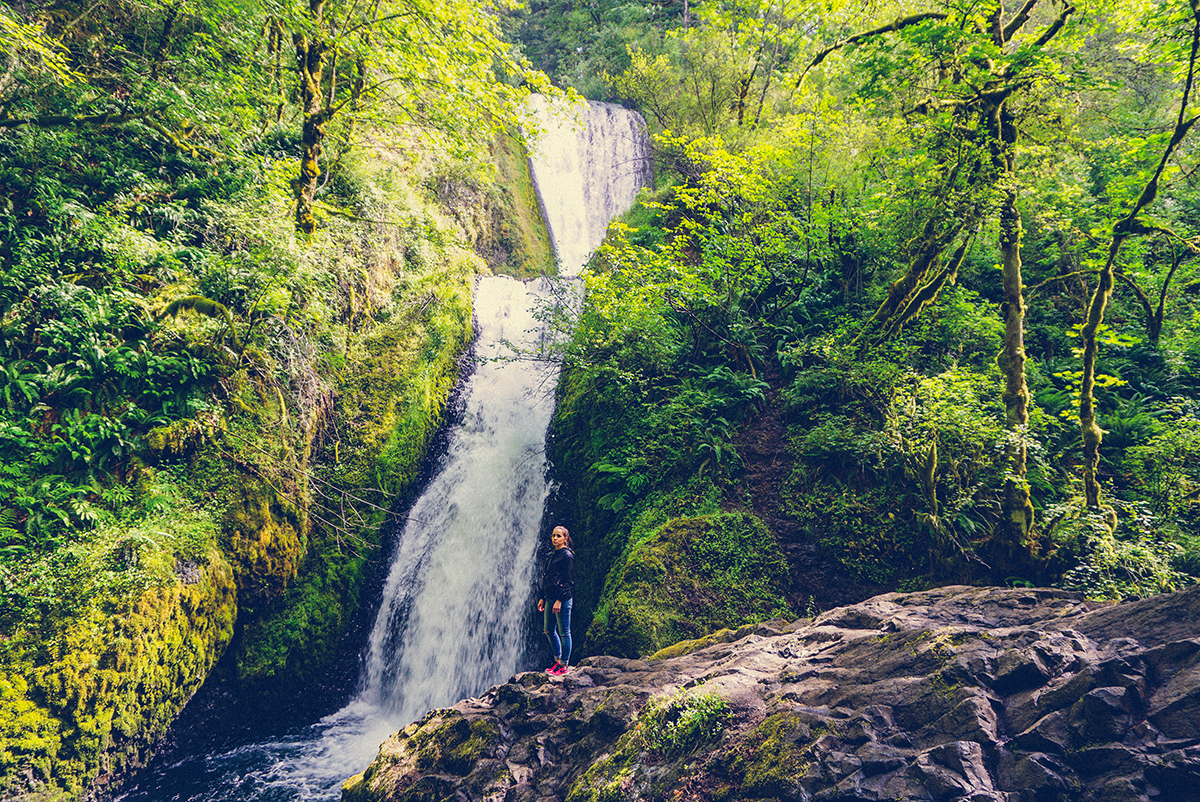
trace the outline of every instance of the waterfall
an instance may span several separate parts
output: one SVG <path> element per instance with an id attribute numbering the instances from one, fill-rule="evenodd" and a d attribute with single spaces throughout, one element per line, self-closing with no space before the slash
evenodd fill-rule
<path id="1" fill-rule="evenodd" d="M 557 375 L 547 363 L 490 361 L 512 353 L 501 343 L 511 342 L 523 350 L 536 350 L 547 333 L 534 316 L 539 300 L 548 300 L 552 289 L 543 282 L 527 286 L 510 278 L 482 278 L 476 292 L 477 354 L 484 362 L 468 382 L 465 418 L 452 433 L 445 463 L 410 512 L 394 555 L 363 671 L 360 701 L 392 711 L 402 721 L 414 720 L 428 710 L 477 693 L 505 679 L 518 669 L 533 592 L 535 550 L 546 543 L 539 523 L 548 491 L 543 445 L 553 408 L 552 391 Z M 592 103 L 575 110 L 535 96 L 530 107 L 545 131 L 532 147 L 531 170 L 565 277 L 576 277 L 591 251 L 601 243 L 609 221 L 629 207 L 650 177 L 645 122 L 636 114 L 612 104 Z"/>
<path id="2" fill-rule="evenodd" d="M 648 136 L 645 123 L 641 116 L 614 104 L 591 102 L 582 107 L 550 102 L 541 95 L 532 97 L 530 104 L 533 116 L 540 128 L 531 147 L 531 170 L 554 246 L 560 262 L 560 276 L 576 277 L 593 251 L 602 243 L 610 220 L 630 208 L 641 189 L 650 183 L 652 176 Z"/>
<path id="3" fill-rule="evenodd" d="M 122 799 L 126 802 L 273 802 L 277 800 L 336 800 L 345 778 L 363 769 L 374 757 L 382 740 L 428 711 L 480 693 L 530 665 L 525 655 L 539 549 L 549 546 L 541 519 L 548 492 L 545 439 L 553 407 L 556 367 L 536 360 L 507 360 L 507 341 L 535 351 L 548 335 L 534 312 L 555 293 L 550 278 L 527 283 L 504 277 L 486 277 L 479 281 L 475 297 L 477 365 L 462 388 L 463 413 L 448 435 L 446 451 L 429 484 L 411 509 L 394 550 L 380 608 L 364 657 L 357 695 L 349 705 L 298 733 L 213 754 L 191 755 L 141 779 Z M 533 149 L 532 168 L 565 276 L 574 277 L 602 238 L 609 219 L 629 207 L 648 174 L 644 124 L 638 115 L 607 104 L 589 104 L 576 119 L 537 102 L 534 109 L 546 131 Z"/>
<path id="4" fill-rule="evenodd" d="M 478 328 L 476 355 L 482 362 L 467 383 L 464 417 L 452 432 L 443 465 L 409 513 L 383 590 L 383 603 L 372 633 L 362 681 L 361 700 L 392 711 L 405 723 L 434 708 L 474 694 L 514 674 L 522 651 L 543 507 L 548 491 L 544 450 L 546 432 L 553 409 L 553 370 L 546 363 L 490 361 L 510 354 L 502 343 L 508 341 L 527 349 L 537 347 L 541 333 L 530 302 L 536 294 L 514 279 L 496 277 L 481 279 L 474 298 Z"/>

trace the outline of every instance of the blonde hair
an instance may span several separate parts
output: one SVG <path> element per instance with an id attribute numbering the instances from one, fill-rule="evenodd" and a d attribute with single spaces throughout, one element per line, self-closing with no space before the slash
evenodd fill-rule
<path id="1" fill-rule="evenodd" d="M 552 529 L 552 534 L 560 532 L 567 538 L 566 546 L 569 548 L 573 548 L 573 544 L 568 530 L 565 526 L 557 525 Z"/>

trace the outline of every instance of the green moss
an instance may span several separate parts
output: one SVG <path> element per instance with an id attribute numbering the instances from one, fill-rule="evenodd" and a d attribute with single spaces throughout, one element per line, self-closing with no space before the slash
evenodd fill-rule
<path id="1" fill-rule="evenodd" d="M 653 699 L 645 705 L 633 726 L 620 737 L 610 753 L 592 765 L 572 785 L 566 796 L 566 802 L 620 802 L 632 798 L 659 798 L 676 786 L 693 756 L 709 747 L 724 730 L 732 716 L 727 701 L 715 694 L 701 691 L 686 691 L 675 695 Z"/>
<path id="2" fill-rule="evenodd" d="M 406 315 L 396 316 L 371 328 L 349 349 L 340 387 L 338 416 L 345 428 L 330 470 L 338 482 L 357 488 L 376 488 L 390 495 L 404 491 L 415 479 L 429 444 L 443 419 L 445 403 L 457 377 L 457 359 L 472 337 L 471 316 L 472 312 L 473 264 L 459 261 L 452 272 L 439 275 L 439 284 L 429 283 L 427 302 Z"/>
<path id="3" fill-rule="evenodd" d="M 644 742 L 659 755 L 666 758 L 677 758 L 693 753 L 709 744 L 722 733 L 733 716 L 727 701 L 715 693 L 707 692 L 683 692 L 670 697 L 654 699 L 643 710 L 641 731 Z"/>
<path id="4" fill-rule="evenodd" d="M 769 717 L 745 736 L 739 747 L 723 758 L 725 772 L 735 778 L 740 789 L 738 799 L 768 798 L 796 798 L 799 779 L 809 771 L 811 760 L 806 748 L 818 737 L 803 721 L 790 712 L 782 712 Z"/>
<path id="5" fill-rule="evenodd" d="M 491 254 L 482 254 L 494 270 L 522 278 L 540 275 L 549 275 L 555 272 L 556 260 L 548 229 L 541 213 L 541 206 L 529 167 L 529 155 L 521 138 L 514 136 L 499 137 L 494 152 L 498 175 L 490 189 L 492 196 Z"/>
<path id="6" fill-rule="evenodd" d="M 225 548 L 236 568 L 242 603 L 248 605 L 269 603 L 277 599 L 296 577 L 307 549 L 308 524 L 292 500 L 283 496 L 270 482 L 251 476 L 242 476 L 234 492 L 235 498 L 226 508 L 223 524 L 226 533 Z"/>
<path id="7" fill-rule="evenodd" d="M 599 610 L 587 634 L 587 650 L 632 657 L 652 654 L 679 641 L 693 640 L 710 632 L 779 617 L 795 618 L 784 597 L 788 581 L 787 565 L 774 538 L 759 520 L 745 513 L 725 513 L 700 517 L 670 520 L 628 551 L 624 561 L 613 568 Z"/>
<path id="8" fill-rule="evenodd" d="M 423 772 L 441 774 L 448 773 L 460 776 L 468 774 L 479 759 L 494 748 L 500 741 L 499 728 L 493 723 L 484 719 L 469 720 L 454 710 L 438 710 L 431 712 L 410 737 L 408 747 L 413 755 L 415 768 Z"/>
<path id="9" fill-rule="evenodd" d="M 661 649 L 650 655 L 648 659 L 657 660 L 681 656 L 692 653 L 716 644 L 732 642 L 741 638 L 753 630 L 753 625 L 746 625 L 736 630 L 725 628 L 708 634 L 698 639 L 684 640 Z"/>
<path id="10" fill-rule="evenodd" d="M 566 802 L 622 802 L 629 797 L 629 788 L 633 781 L 637 758 L 645 749 L 639 733 L 635 730 L 622 735 L 611 754 L 593 764 L 571 787 L 566 796 Z"/>
<path id="11" fill-rule="evenodd" d="M 38 631 L 20 630 L 8 644 L 0 670 L 0 760 L 4 779 L 0 789 L 5 795 L 35 793 L 80 796 L 98 775 L 136 765 L 145 757 L 147 747 L 160 737 L 206 676 L 232 637 L 237 604 L 232 569 L 214 549 L 204 564 L 192 566 L 185 582 L 179 580 L 122 598 L 99 592 L 70 617 L 56 619 L 52 643 L 43 642 Z"/>

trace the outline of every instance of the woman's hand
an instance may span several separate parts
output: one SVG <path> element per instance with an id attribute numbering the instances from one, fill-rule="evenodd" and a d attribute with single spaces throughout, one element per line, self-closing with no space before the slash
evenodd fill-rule
<path id="1" fill-rule="evenodd" d="M 560 613 L 562 604 L 560 600 L 556 600 L 553 605 L 552 609 L 552 613 L 556 614 L 556 615 Z"/>
<path id="2" fill-rule="evenodd" d="M 545 599 L 539 599 L 537 605 L 537 612 L 544 612 L 545 606 Z"/>

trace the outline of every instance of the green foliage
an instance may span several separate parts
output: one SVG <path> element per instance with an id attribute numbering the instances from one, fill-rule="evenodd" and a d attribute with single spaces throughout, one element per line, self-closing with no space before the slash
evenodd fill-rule
<path id="1" fill-rule="evenodd" d="M 572 86 L 589 98 L 613 100 L 607 93 L 604 75 L 620 73 L 629 66 L 629 46 L 653 46 L 660 39 L 663 30 L 678 24 L 681 10 L 678 6 L 628 3 L 623 0 L 605 0 L 585 6 L 573 0 L 535 0 L 512 13 L 515 34 L 533 65 L 563 85 Z"/>
<path id="2" fill-rule="evenodd" d="M 202 4 L 48 11 L 13 28 L 7 6 L 0 13 L 6 80 L 0 90 L 0 611 L 5 673 L 64 678 L 28 687 L 37 705 L 65 703 L 77 685 L 119 688 L 120 703 L 98 696 L 100 710 L 28 712 L 19 691 L 1 712 L 30 726 L 3 732 L 4 776 L 20 794 L 26 779 L 81 796 L 101 762 L 120 772 L 127 743 L 144 750 L 162 731 L 232 637 L 234 598 L 243 636 L 229 653 L 245 687 L 287 693 L 302 674 L 319 672 L 338 646 L 378 538 L 378 524 L 396 499 L 410 492 L 471 331 L 471 284 L 482 265 L 468 247 L 488 248 L 472 225 L 500 227 L 514 215 L 513 204 L 437 196 L 435 174 L 453 173 L 443 146 L 491 141 L 485 126 L 465 126 L 453 107 L 475 86 L 472 113 L 507 119 L 524 88 L 495 81 L 496 40 L 474 39 L 465 50 L 449 33 L 491 27 L 496 17 L 421 6 L 417 17 L 455 16 L 420 56 L 438 59 L 440 71 L 475 70 L 449 94 L 407 72 L 395 84 L 445 136 L 367 122 L 363 106 L 349 108 L 330 129 L 315 234 L 298 242 L 291 219 L 301 137 L 295 129 L 294 42 L 267 26 L 268 9 L 252 5 L 238 9 L 236 27 L 227 25 L 228 9 Z M 105 652 L 88 639 L 104 616 L 127 624 L 162 676 L 105 667 L 101 678 L 53 662 Z M 167 621 L 209 565 L 219 566 L 221 599 L 195 603 L 196 618 L 154 623 L 128 612 L 159 601 Z M 336 92 L 349 88 L 355 64 L 342 45 L 333 64 Z M 494 184 L 488 153 L 460 168 Z M 112 677 L 127 675 L 163 691 L 140 697 Z M 299 23 L 309 9 L 303 5 L 269 13 Z M 56 739 L 79 744 L 79 758 L 54 753 Z M 58 39 L 34 35 L 39 24 L 53 22 Z M 127 660 L 120 644 L 104 660 Z M 74 73 L 57 73 L 56 52 Z"/>
<path id="3" fill-rule="evenodd" d="M 0 625 L 8 634 L 40 630 L 71 622 L 77 615 L 97 604 L 127 606 L 148 589 L 173 584 L 178 562 L 202 561 L 216 544 L 217 530 L 211 516 L 191 507 L 174 485 L 157 481 L 145 491 L 157 500 L 153 510 L 120 522 L 98 507 L 94 514 L 99 524 L 85 539 L 50 552 L 25 552 L 0 566 L 0 589 L 4 602 Z"/>
<path id="4" fill-rule="evenodd" d="M 1200 420 L 1192 416 L 1184 416 L 1174 420 L 1164 421 L 1152 427 L 1153 434 L 1143 443 L 1130 448 L 1128 461 L 1139 483 L 1150 500 L 1154 511 L 1161 516 L 1182 519 L 1191 518 L 1190 513 L 1200 487 Z"/>
<path id="5" fill-rule="evenodd" d="M 528 11 L 418 2 L 371 13 L 349 3 L 238 6 L 206 5 L 0 8 L 0 507 L 0 568 L 14 655 L 81 606 L 99 608 L 176 589 L 213 535 L 163 538 L 160 515 L 187 522 L 194 506 L 219 516 L 247 633 L 233 657 L 246 680 L 269 688 L 275 676 L 316 666 L 345 625 L 337 605 L 355 599 L 383 512 L 412 486 L 470 329 L 470 280 L 481 265 L 464 245 L 508 265 L 537 225 L 513 220 L 524 157 L 512 153 L 498 176 L 479 159 L 451 165 L 440 154 L 492 145 L 493 122 L 511 119 L 528 87 L 545 85 L 497 36 L 501 21 L 518 26 L 524 52 L 563 84 L 641 105 L 654 127 L 660 189 L 611 234 L 590 267 L 584 303 L 545 312 L 567 337 L 553 460 L 568 487 L 581 562 L 579 615 L 630 655 L 701 628 L 782 612 L 783 564 L 759 525 L 720 511 L 758 500 L 744 484 L 750 430 L 784 404 L 794 465 L 779 511 L 855 574 L 882 583 L 997 580 L 975 558 L 993 533 L 1013 447 L 1025 449 L 1042 541 L 1041 576 L 1108 597 L 1176 588 L 1199 572 L 1194 435 L 1200 372 L 1195 264 L 1181 255 L 1193 238 L 1200 197 L 1169 163 L 1149 227 L 1174 231 L 1125 248 L 1098 370 L 1108 385 L 1097 397 L 1103 477 L 1116 520 L 1062 507 L 1078 462 L 1078 354 L 1071 351 L 1112 224 L 1142 189 L 1176 111 L 1188 11 L 1180 2 L 1081 10 L 1041 43 L 1042 11 L 1002 49 L 971 9 L 824 48 L 886 21 L 857 6 L 697 5 L 539 0 Z M 1018 189 L 1028 307 L 1024 345 L 1036 404 L 1027 426 L 1009 426 L 1011 396 L 993 362 L 1002 338 L 998 195 Z M 979 229 L 956 274 L 879 346 L 847 348 L 931 243 L 943 264 L 964 220 Z M 31 666 L 14 661 L 0 687 L 26 769 L 49 778 L 56 735 L 16 682 Z M 780 771 L 800 771 L 796 722 L 773 721 L 761 731 L 761 755 L 737 769 L 761 797 L 792 794 Z M 1015 141 L 995 139 L 977 104 L 1010 88 Z M 303 41 L 323 45 L 317 93 L 294 83 Z M 298 240 L 293 219 L 302 166 L 310 178 L 314 232 Z M 81 686 L 78 672 L 57 669 L 39 692 L 49 698 Z M 76 726 L 93 757 L 103 751 L 94 715 L 86 711 Z M 153 728 L 124 707 L 121 737 L 135 742 Z M 619 799 L 628 754 L 598 793 Z M 59 783 L 79 791 L 88 771 L 73 763 Z M 411 127 L 383 126 L 380 109 Z M 1090 60 L 1089 47 L 1124 56 Z"/>
<path id="6" fill-rule="evenodd" d="M 646 706 L 641 715 L 641 737 L 648 748 L 665 758 L 674 758 L 704 747 L 720 735 L 734 716 L 727 700 L 715 693 L 689 691 L 666 697 L 652 699 Z"/>
<path id="7" fill-rule="evenodd" d="M 874 474 L 861 475 L 850 485 L 811 473 L 799 465 L 784 487 L 784 511 L 801 526 L 813 533 L 825 557 L 843 566 L 850 574 L 866 581 L 886 586 L 906 578 L 926 575 L 931 572 L 929 545 L 918 536 L 918 528 L 910 517 L 910 507 L 919 502 L 911 496 L 912 489 L 870 481 Z"/>
<path id="8" fill-rule="evenodd" d="M 585 649 L 633 657 L 651 654 L 678 641 L 696 638 L 710 631 L 780 617 L 794 617 L 783 596 L 789 583 L 787 565 L 775 540 L 759 520 L 743 513 L 728 513 L 696 518 L 671 518 L 648 536 L 630 545 L 609 576 L 596 616 L 586 635 Z"/>
<path id="9" fill-rule="evenodd" d="M 1180 545 L 1163 538 L 1155 518 L 1142 503 L 1122 504 L 1116 509 L 1093 511 L 1080 506 L 1076 499 L 1047 511 L 1053 522 L 1050 532 L 1056 558 L 1070 566 L 1062 575 L 1061 587 L 1085 593 L 1089 598 L 1115 600 L 1141 597 L 1180 589 L 1196 580 L 1176 568 L 1173 563 L 1184 551 Z"/>
<path id="10" fill-rule="evenodd" d="M 855 361 L 838 350 L 811 347 L 793 349 L 788 355 L 796 376 L 784 391 L 793 422 L 789 449 L 800 460 L 785 487 L 785 509 L 805 528 L 816 533 L 826 554 L 863 578 L 883 585 L 928 572 L 937 576 L 965 577 L 974 570 L 976 544 L 990 537 L 998 505 L 996 490 L 1003 478 L 1003 410 L 993 388 L 998 380 L 993 366 L 983 370 L 958 367 L 930 377 L 904 369 L 902 349 Z"/>

